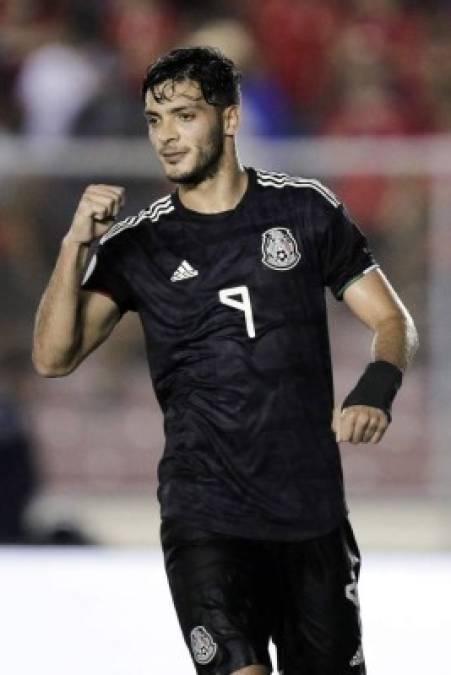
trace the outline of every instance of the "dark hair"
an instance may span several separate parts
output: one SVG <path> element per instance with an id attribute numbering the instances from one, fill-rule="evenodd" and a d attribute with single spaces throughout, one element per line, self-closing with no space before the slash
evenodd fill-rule
<path id="1" fill-rule="evenodd" d="M 240 86 L 241 74 L 236 68 L 233 62 L 217 49 L 210 47 L 192 47 L 175 49 L 157 59 L 148 69 L 142 85 L 141 93 L 143 101 L 149 88 L 158 102 L 166 97 L 163 91 L 159 98 L 155 94 L 155 86 L 168 80 L 173 83 L 189 79 L 199 83 L 205 101 L 211 105 L 222 107 L 240 103 Z"/>

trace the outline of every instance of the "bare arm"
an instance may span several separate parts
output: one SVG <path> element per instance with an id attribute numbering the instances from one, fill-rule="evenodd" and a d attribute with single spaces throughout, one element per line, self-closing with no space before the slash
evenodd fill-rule
<path id="1" fill-rule="evenodd" d="M 372 346 L 372 356 L 375 361 L 387 361 L 403 371 L 408 367 L 418 347 L 418 336 L 412 318 L 381 270 L 375 269 L 367 275 L 356 281 L 347 288 L 344 294 L 344 300 L 354 314 L 369 328 L 375 332 Z M 389 421 L 382 410 L 368 406 L 354 405 L 341 411 L 338 407 L 334 412 L 333 427 L 338 441 L 362 442 L 379 442 L 388 426 Z"/>
<path id="2" fill-rule="evenodd" d="M 119 309 L 113 300 L 99 293 L 93 293 L 80 289 L 81 275 L 86 261 L 88 246 L 91 240 L 101 236 L 109 227 L 100 220 L 111 222 L 122 204 L 124 189 L 113 186 L 90 186 L 85 192 L 80 202 L 71 227 L 63 240 L 55 267 L 37 310 L 34 329 L 32 359 L 37 372 L 46 377 L 56 377 L 65 375 L 73 371 L 83 359 L 109 335 L 120 317 Z"/>
<path id="3" fill-rule="evenodd" d="M 411 316 L 390 284 L 380 269 L 376 269 L 350 285 L 344 293 L 344 300 L 351 310 L 366 326 L 374 331 L 374 337 L 372 345 L 372 356 L 374 360 L 385 360 L 395 365 L 403 371 L 408 367 L 418 347 L 418 335 Z"/>

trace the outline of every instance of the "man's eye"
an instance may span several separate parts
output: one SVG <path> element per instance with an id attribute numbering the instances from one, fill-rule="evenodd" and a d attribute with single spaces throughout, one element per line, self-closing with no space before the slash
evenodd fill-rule
<path id="1" fill-rule="evenodd" d="M 193 113 L 180 113 L 179 116 L 183 121 L 189 121 L 195 118 Z"/>

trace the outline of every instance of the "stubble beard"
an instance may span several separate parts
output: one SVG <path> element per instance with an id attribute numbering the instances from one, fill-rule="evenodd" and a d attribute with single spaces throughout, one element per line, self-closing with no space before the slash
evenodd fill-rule
<path id="1" fill-rule="evenodd" d="M 222 126 L 218 120 L 218 124 L 212 129 L 209 140 L 205 145 L 201 147 L 197 163 L 191 170 L 177 176 L 166 175 L 171 182 L 190 187 L 195 187 L 208 178 L 213 178 L 217 173 L 219 169 L 219 165 L 224 151 L 224 139 Z"/>

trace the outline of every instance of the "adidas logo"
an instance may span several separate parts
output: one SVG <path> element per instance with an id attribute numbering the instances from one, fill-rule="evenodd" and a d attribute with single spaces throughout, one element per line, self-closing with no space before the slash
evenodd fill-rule
<path id="1" fill-rule="evenodd" d="M 174 272 L 171 278 L 173 282 L 186 279 L 191 278 L 198 275 L 198 271 L 193 268 L 186 260 L 183 260 Z"/>
<path id="2" fill-rule="evenodd" d="M 360 645 L 352 659 L 350 661 L 350 666 L 356 666 L 361 664 L 364 662 L 364 658 L 362 646 Z"/>

